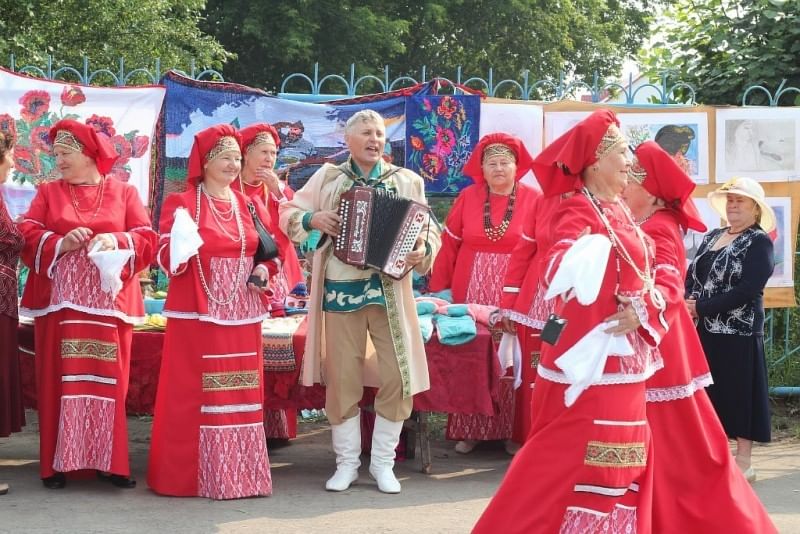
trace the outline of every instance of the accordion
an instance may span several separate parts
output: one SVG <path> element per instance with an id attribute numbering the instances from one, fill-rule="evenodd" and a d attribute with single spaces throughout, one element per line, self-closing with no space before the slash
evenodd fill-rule
<path id="1" fill-rule="evenodd" d="M 406 273 L 406 255 L 414 249 L 414 245 L 428 218 L 430 212 L 428 206 L 400 196 L 382 189 L 356 186 L 341 195 L 338 213 L 341 219 L 340 233 L 334 242 L 334 255 L 344 263 L 365 269 L 371 267 L 399 281 Z"/>

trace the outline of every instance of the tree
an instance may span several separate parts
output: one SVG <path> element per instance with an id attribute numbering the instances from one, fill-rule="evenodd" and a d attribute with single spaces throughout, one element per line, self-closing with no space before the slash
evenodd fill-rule
<path id="1" fill-rule="evenodd" d="M 197 66 L 219 68 L 232 56 L 214 38 L 201 32 L 198 26 L 205 0 L 116 0 L 112 2 L 104 0 L 0 0 L 0 57 L 7 58 L 14 53 L 17 65 L 30 65 L 45 66 L 47 55 L 52 55 L 56 66 L 70 65 L 80 70 L 83 55 L 89 57 L 91 69 L 109 68 L 112 72 L 116 70 L 119 58 L 124 58 L 127 70 L 142 67 L 153 68 L 154 58 L 161 58 L 162 70 L 174 67 L 187 70 L 192 59 L 196 60 Z"/>
<path id="2" fill-rule="evenodd" d="M 650 74 L 666 69 L 675 71 L 680 80 L 690 83 L 696 90 L 696 100 L 705 104 L 741 104 L 745 89 L 752 85 L 763 85 L 774 92 L 783 78 L 787 80 L 787 86 L 800 87 L 800 64 L 797 60 L 800 53 L 800 0 L 752 0 L 745 2 L 730 0 L 676 0 L 659 21 L 660 36 L 642 55 Z M 770 103 L 762 91 L 753 91 L 748 98 L 748 104 L 761 105 Z M 797 93 L 791 93 L 780 100 L 783 105 L 800 105 Z"/>
<path id="3" fill-rule="evenodd" d="M 596 69 L 601 76 L 616 75 L 624 59 L 635 54 L 645 36 L 650 15 L 646 8 L 658 0 L 479 0 L 341 0 L 336 2 L 305 0 L 284 1 L 209 0 L 202 29 L 216 37 L 226 48 L 237 53 L 238 59 L 225 69 L 226 79 L 276 90 L 284 77 L 294 72 L 311 73 L 314 62 L 319 62 L 323 74 L 336 73 L 347 74 L 351 63 L 356 65 L 357 75 L 380 74 L 384 65 L 390 66 L 390 78 L 407 75 L 419 78 L 421 65 L 428 67 L 428 74 L 454 78 L 456 67 L 462 65 L 466 76 L 486 77 L 490 66 L 494 68 L 496 80 L 506 77 L 520 79 L 523 71 L 528 70 L 532 81 L 542 77 L 556 78 L 562 70 L 569 76 L 591 76 Z"/>

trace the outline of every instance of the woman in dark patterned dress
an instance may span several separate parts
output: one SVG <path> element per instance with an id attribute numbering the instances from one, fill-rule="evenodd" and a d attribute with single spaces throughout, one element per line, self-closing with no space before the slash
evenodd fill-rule
<path id="1" fill-rule="evenodd" d="M 7 437 L 13 432 L 19 432 L 25 423 L 21 389 L 18 348 L 16 343 L 12 341 L 16 339 L 18 322 L 17 307 L 17 265 L 20 251 L 24 242 L 22 237 L 11 220 L 1 195 L 0 196 L 0 339 L 5 340 L 0 345 L 0 437 Z M 10 132 L 0 131 L 0 185 L 5 182 L 14 164 L 12 155 L 14 142 L 13 136 Z M 9 488 L 7 484 L 0 483 L 0 495 L 7 493 Z"/>

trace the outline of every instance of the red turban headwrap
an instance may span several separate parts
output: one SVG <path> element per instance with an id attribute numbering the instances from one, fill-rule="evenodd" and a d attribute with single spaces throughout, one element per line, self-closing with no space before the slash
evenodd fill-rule
<path id="1" fill-rule="evenodd" d="M 280 139 L 277 131 L 272 125 L 264 123 L 257 123 L 241 129 L 240 130 L 242 151 L 245 155 L 250 148 L 267 141 L 268 137 L 271 137 L 276 147 L 280 147 Z"/>
<path id="2" fill-rule="evenodd" d="M 118 156 L 109 140 L 105 136 L 100 134 L 91 126 L 69 119 L 64 119 L 55 123 L 49 130 L 48 134 L 51 144 L 66 147 L 80 152 L 93 159 L 100 174 L 105 175 L 111 170 Z"/>
<path id="3" fill-rule="evenodd" d="M 232 126 L 228 124 L 218 124 L 205 129 L 201 131 L 194 136 L 194 142 L 189 157 L 187 173 L 187 181 L 190 186 L 194 186 L 203 178 L 203 166 L 214 157 L 209 158 L 210 154 L 224 138 L 233 138 L 235 143 L 222 145 L 217 149 L 230 150 L 238 149 L 241 153 L 241 137 L 238 131 Z"/>
<path id="4" fill-rule="evenodd" d="M 706 232 L 706 227 L 691 197 L 696 185 L 692 180 L 666 151 L 653 141 L 645 141 L 636 148 L 635 153 L 637 161 L 631 169 L 630 173 L 633 179 L 640 184 L 652 195 L 664 201 L 666 205 L 677 213 L 682 228 L 690 228 L 700 232 Z"/>
<path id="5" fill-rule="evenodd" d="M 516 171 L 515 180 L 518 181 L 531 169 L 532 158 L 521 140 L 515 136 L 504 133 L 492 133 L 486 135 L 481 139 L 463 168 L 463 173 L 471 177 L 476 184 L 486 183 L 483 175 L 482 164 L 484 157 L 484 151 L 493 145 L 503 145 L 509 149 L 513 153 L 516 164 Z"/>
<path id="6" fill-rule="evenodd" d="M 583 170 L 607 154 L 616 146 L 625 140 L 618 131 L 619 122 L 615 114 L 607 109 L 598 109 L 548 145 L 533 161 L 533 171 L 546 197 L 573 191 L 580 187 L 580 175 Z"/>

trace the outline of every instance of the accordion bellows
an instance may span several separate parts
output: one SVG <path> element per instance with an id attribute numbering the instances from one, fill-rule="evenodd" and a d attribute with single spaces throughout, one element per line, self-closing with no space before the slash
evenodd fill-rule
<path id="1" fill-rule="evenodd" d="M 392 278 L 398 280 L 407 274 L 406 255 L 413 250 L 417 239 L 428 219 L 429 207 L 386 190 L 369 187 L 356 186 L 341 195 L 338 213 L 341 219 L 341 227 L 340 232 L 334 243 L 334 255 L 344 263 L 365 269 L 371 266 Z"/>

